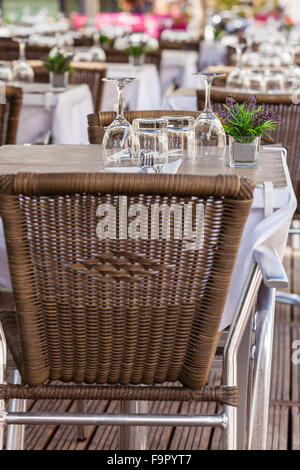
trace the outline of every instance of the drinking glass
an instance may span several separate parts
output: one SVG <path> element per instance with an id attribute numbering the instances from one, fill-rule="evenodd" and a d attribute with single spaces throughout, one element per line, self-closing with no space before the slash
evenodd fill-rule
<path id="1" fill-rule="evenodd" d="M 12 81 L 13 77 L 13 75 L 10 62 L 1 61 L 0 64 L 0 80 L 4 82 L 8 82 Z"/>
<path id="2" fill-rule="evenodd" d="M 168 151 L 167 121 L 166 119 L 160 118 L 148 118 L 146 119 L 140 118 L 133 120 L 132 126 L 136 137 L 139 143 L 140 151 L 148 151 L 157 152 L 163 156 L 167 155 Z"/>
<path id="3" fill-rule="evenodd" d="M 182 158 L 194 160 L 195 152 L 195 121 L 194 117 L 188 116 L 165 116 L 161 117 L 167 121 L 168 150 L 168 154 L 169 154 Z"/>
<path id="4" fill-rule="evenodd" d="M 17 81 L 30 83 L 33 82 L 34 78 L 34 73 L 32 68 L 28 62 L 26 61 L 25 54 L 26 40 L 21 37 L 17 37 L 13 39 L 19 43 L 19 59 L 13 67 L 13 80 Z"/>
<path id="5" fill-rule="evenodd" d="M 244 78 L 244 84 L 242 88 L 243 88 L 248 92 L 265 92 L 266 86 L 265 81 L 265 77 L 264 73 L 260 70 L 253 70 L 249 69 L 245 75 Z"/>
<path id="6" fill-rule="evenodd" d="M 267 93 L 282 93 L 284 88 L 284 77 L 282 72 L 281 71 L 273 70 L 266 70 L 265 73 L 265 89 Z"/>
<path id="7" fill-rule="evenodd" d="M 90 48 L 90 52 L 92 57 L 92 61 L 95 62 L 105 62 L 106 60 L 106 55 L 104 50 L 100 47 L 99 38 L 99 34 L 98 32 L 93 34 L 94 45 Z"/>
<path id="8" fill-rule="evenodd" d="M 124 158 L 131 158 L 137 153 L 138 149 L 132 126 L 126 119 L 123 112 L 123 94 L 125 86 L 136 79 L 132 77 L 109 77 L 107 78 L 103 78 L 103 81 L 107 81 L 112 83 L 117 87 L 118 95 L 118 106 L 117 115 L 115 119 L 108 127 L 105 132 L 103 139 L 102 147 L 104 151 L 104 156 L 107 161 L 117 161 Z"/>
<path id="9" fill-rule="evenodd" d="M 160 171 L 163 165 L 168 162 L 168 145 L 167 124 L 167 120 L 162 118 L 150 118 L 148 119 L 134 119 L 132 124 L 135 136 L 138 143 L 141 154 L 150 152 L 153 157 L 154 171 Z"/>
<path id="10" fill-rule="evenodd" d="M 224 76 L 224 74 L 210 73 L 199 73 L 193 74 L 205 81 L 205 107 L 196 120 L 195 125 L 195 144 L 196 156 L 202 157 L 225 158 L 226 146 L 226 135 L 220 120 L 212 110 L 210 99 L 211 86 L 212 82 L 215 78 Z"/>
<path id="11" fill-rule="evenodd" d="M 236 45 L 232 45 L 236 52 L 236 65 L 234 69 L 230 72 L 227 78 L 226 86 L 229 88 L 234 89 L 238 89 L 242 88 L 244 75 L 241 64 L 242 52 L 243 46 L 238 44 Z"/>

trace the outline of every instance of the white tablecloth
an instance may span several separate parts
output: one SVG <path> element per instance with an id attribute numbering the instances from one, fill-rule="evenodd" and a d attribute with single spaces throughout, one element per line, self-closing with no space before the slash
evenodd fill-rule
<path id="1" fill-rule="evenodd" d="M 58 93 L 51 93 L 49 84 L 28 84 L 23 86 L 23 100 L 18 129 L 17 140 L 17 144 L 34 143 L 39 136 L 46 133 L 47 131 L 51 131 L 53 144 L 89 144 L 87 130 L 87 115 L 93 112 L 94 108 L 91 93 L 88 85 L 84 84 L 76 86 L 72 86 L 64 92 Z"/>
<path id="2" fill-rule="evenodd" d="M 227 65 L 228 58 L 227 57 L 227 46 L 223 44 L 219 41 L 201 41 L 200 58 L 200 71 L 210 65 L 220 65 L 222 64 Z"/>
<path id="3" fill-rule="evenodd" d="M 232 321 L 237 310 L 241 294 L 249 273 L 253 261 L 253 250 L 258 246 L 263 245 L 275 249 L 282 260 L 286 246 L 289 228 L 295 210 L 297 206 L 296 198 L 292 186 L 286 162 L 286 155 L 283 148 L 282 155 L 286 176 L 288 183 L 287 187 L 273 189 L 270 198 L 273 209 L 273 213 L 266 215 L 265 210 L 267 196 L 264 188 L 255 188 L 253 205 L 245 227 L 231 283 L 231 287 L 228 295 L 220 327 L 221 330 L 228 326 Z"/>
<path id="4" fill-rule="evenodd" d="M 125 63 L 108 63 L 106 77 L 112 77 L 114 76 L 119 77 L 123 76 L 136 77 L 135 81 L 127 85 L 124 91 L 124 106 L 130 110 L 158 110 L 161 106 L 161 92 L 159 75 L 156 65 L 152 64 L 146 64 L 140 68 L 137 68 Z M 101 106 L 101 111 L 113 111 L 116 109 L 117 99 L 117 90 L 114 84 L 106 82 L 105 81 Z"/>
<path id="5" fill-rule="evenodd" d="M 178 89 L 173 93 L 169 94 L 165 99 L 164 109 L 175 110 L 193 111 L 197 111 L 197 102 L 196 89 L 188 89 L 184 90 Z"/>
<path id="6" fill-rule="evenodd" d="M 198 72 L 199 53 L 195 51 L 171 50 L 163 50 L 161 60 L 160 75 L 162 92 L 164 93 L 172 81 L 175 80 L 180 87 L 193 88 L 198 79 L 193 76 L 193 73 Z"/>

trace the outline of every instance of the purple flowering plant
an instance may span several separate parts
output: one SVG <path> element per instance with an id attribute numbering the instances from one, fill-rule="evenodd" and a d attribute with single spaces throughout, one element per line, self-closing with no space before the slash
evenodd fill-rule
<path id="1" fill-rule="evenodd" d="M 231 94 L 226 99 L 224 107 L 219 114 L 225 132 L 233 137 L 238 143 L 252 143 L 255 139 L 257 137 L 264 135 L 269 136 L 268 132 L 274 130 L 281 121 L 281 118 L 272 111 L 264 110 L 262 106 L 257 105 L 256 96 L 250 96 L 248 101 L 240 104 L 235 101 Z"/>

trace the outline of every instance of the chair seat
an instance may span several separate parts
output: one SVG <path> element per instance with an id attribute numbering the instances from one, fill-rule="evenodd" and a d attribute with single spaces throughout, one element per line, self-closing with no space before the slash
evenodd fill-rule
<path id="1" fill-rule="evenodd" d="M 180 386 L 161 386 L 107 385 L 87 385 L 83 384 L 59 385 L 50 383 L 40 386 L 14 385 L 8 384 L 4 385 L 0 385 L 0 399 L 8 400 L 12 398 L 25 399 L 78 399 L 97 400 L 101 399 L 106 400 L 139 400 L 162 401 L 210 401 L 233 406 L 238 406 L 238 394 L 237 387 L 221 386 L 210 387 L 206 385 L 198 390 L 193 390 Z M 16 319 L 16 315 L 14 311 L 0 311 L 0 320 L 2 323 L 7 343 L 25 384 L 26 380 L 22 355 L 22 347 Z"/>

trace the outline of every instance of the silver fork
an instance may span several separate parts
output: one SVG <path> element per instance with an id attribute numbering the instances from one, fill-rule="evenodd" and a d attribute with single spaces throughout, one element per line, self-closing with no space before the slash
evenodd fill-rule
<path id="1" fill-rule="evenodd" d="M 149 168 L 154 168 L 154 164 L 153 153 L 151 152 L 147 152 L 142 151 L 141 154 L 141 169 L 142 173 L 147 173 Z"/>

